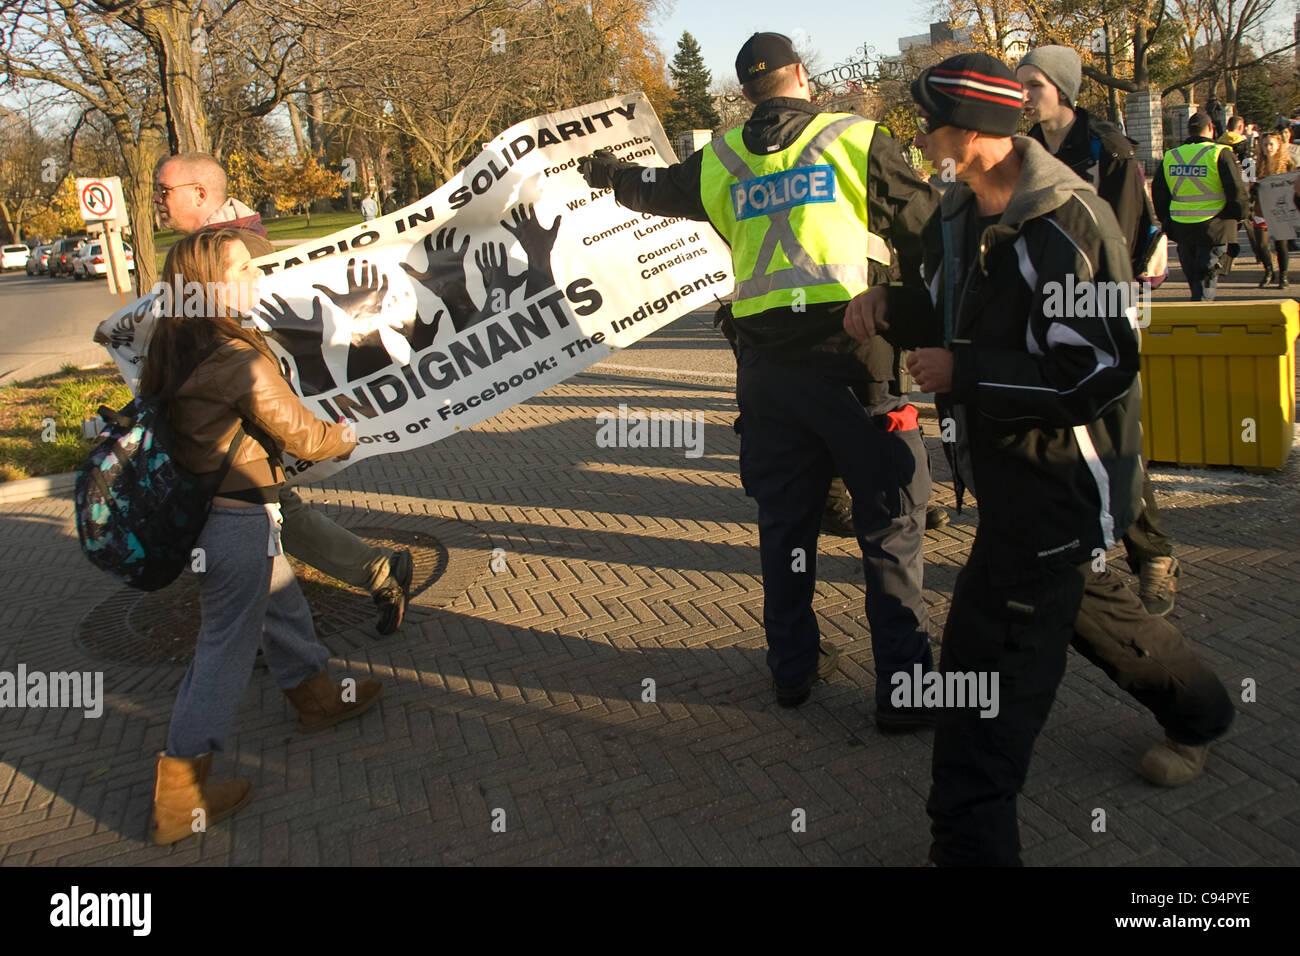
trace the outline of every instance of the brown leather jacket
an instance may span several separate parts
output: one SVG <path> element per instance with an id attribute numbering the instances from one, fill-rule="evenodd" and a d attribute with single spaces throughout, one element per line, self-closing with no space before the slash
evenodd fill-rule
<path id="1" fill-rule="evenodd" d="M 249 344 L 232 339 L 216 349 L 184 382 L 170 405 L 174 452 L 181 465 L 199 475 L 218 471 L 241 420 L 258 427 L 281 449 L 305 460 L 318 461 L 348 454 L 357 444 L 344 438 L 345 425 L 322 421 L 304 406 L 274 365 Z M 274 487 L 284 481 L 284 473 L 277 462 L 270 462 L 263 446 L 251 437 L 246 437 L 231 468 L 215 494 Z"/>

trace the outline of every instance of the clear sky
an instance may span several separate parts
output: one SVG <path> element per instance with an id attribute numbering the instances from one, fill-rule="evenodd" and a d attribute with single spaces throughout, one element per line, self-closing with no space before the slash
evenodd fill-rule
<path id="1" fill-rule="evenodd" d="M 670 61 L 683 31 L 689 31 L 697 40 L 715 82 L 734 78 L 734 59 L 743 41 L 756 31 L 781 32 L 792 37 L 807 36 L 809 47 L 818 55 L 822 70 L 856 57 L 855 52 L 865 44 L 874 46 L 878 55 L 898 54 L 898 37 L 929 32 L 931 0 L 806 0 L 802 3 L 778 0 L 677 0 L 673 10 L 654 29 L 661 49 Z"/>

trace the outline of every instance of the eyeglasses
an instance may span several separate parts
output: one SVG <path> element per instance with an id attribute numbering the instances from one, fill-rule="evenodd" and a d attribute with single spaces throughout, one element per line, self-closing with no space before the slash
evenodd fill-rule
<path id="1" fill-rule="evenodd" d="M 929 118 L 917 115 L 916 120 L 916 125 L 917 131 L 923 135 L 928 135 L 949 124 L 943 123 L 934 124 Z"/>
<path id="2" fill-rule="evenodd" d="M 158 199 L 165 201 L 169 193 L 174 190 L 188 186 L 197 186 L 202 184 L 198 182 L 191 182 L 168 186 L 155 186 L 153 192 L 153 196 Z"/>

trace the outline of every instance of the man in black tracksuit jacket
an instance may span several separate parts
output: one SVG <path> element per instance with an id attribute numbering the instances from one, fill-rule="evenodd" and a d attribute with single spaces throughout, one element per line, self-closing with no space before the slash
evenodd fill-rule
<path id="1" fill-rule="evenodd" d="M 1074 119 L 1054 155 L 1084 180 L 1094 185 L 1102 199 L 1110 205 L 1133 258 L 1139 254 L 1139 244 L 1145 245 L 1145 236 L 1140 236 L 1146 203 L 1139 163 L 1135 156 L 1132 142 L 1114 125 L 1097 119 L 1081 108 L 1073 107 Z M 1144 470 L 1143 483 L 1144 510 L 1123 538 L 1130 569 L 1141 578 L 1140 592 L 1143 602 L 1151 613 L 1164 616 L 1174 607 L 1174 579 L 1181 573 L 1170 542 L 1159 526 L 1158 506 L 1152 485 Z M 1027 134 L 1052 152 L 1039 122 Z M 1018 71 L 1024 84 L 1024 74 L 1033 67 L 1021 66 Z"/>
<path id="2" fill-rule="evenodd" d="M 925 231 L 927 295 L 903 288 L 871 289 L 849 305 L 845 329 L 859 337 L 888 326 L 899 345 L 918 346 L 908 364 L 921 389 L 935 391 L 941 419 L 956 438 L 947 446 L 960 504 L 966 489 L 979 497 L 980 522 L 969 560 L 958 577 L 943 638 L 940 666 L 945 676 L 996 675 L 1001 697 L 995 716 L 947 699 L 936 729 L 931 797 L 932 860 L 939 865 L 1020 863 L 1015 797 L 1025 780 L 1035 739 L 1047 718 L 1076 631 L 1088 633 L 1094 646 L 1117 643 L 1106 636 L 1123 612 L 1146 616 L 1132 591 L 1094 592 L 1091 609 L 1084 600 L 1095 561 L 1134 520 L 1140 498 L 1140 398 L 1137 332 L 1122 308 L 1100 294 L 1081 307 L 1078 290 L 1131 281 L 1128 249 L 1113 214 L 1095 191 L 1028 137 L 1011 137 L 1019 118 L 1020 88 L 1009 68 L 985 54 L 966 54 L 927 69 L 911 87 L 929 130 L 917 142 L 936 167 L 950 159 L 958 181 Z M 1196 744 L 1215 737 L 1232 717 L 1197 715 Z"/>
<path id="3" fill-rule="evenodd" d="M 760 547 L 765 595 L 764 622 L 778 703 L 792 707 L 805 700 L 813 683 L 833 670 L 837 653 L 827 641 L 818 646 L 818 625 L 812 609 L 818 529 L 832 474 L 840 473 L 853 496 L 853 522 L 863 551 L 867 612 L 876 666 L 877 725 L 886 732 L 932 727 L 935 715 L 923 709 L 891 706 L 891 675 L 932 670 L 927 611 L 921 594 L 925 510 L 930 492 L 929 465 L 913 406 L 888 390 L 894 374 L 894 351 L 886 341 L 859 343 L 844 333 L 843 318 L 846 300 L 763 308 L 727 323 L 737 351 L 741 479 L 747 494 L 758 502 Z M 834 174 L 842 198 L 864 186 L 869 231 L 887 240 L 898 257 L 905 282 L 920 288 L 921 229 L 937 207 L 937 195 L 911 168 L 897 142 L 878 126 L 870 140 L 864 169 L 836 167 Z M 806 70 L 785 36 L 759 33 L 746 42 L 737 61 L 737 73 L 756 108 L 741 132 L 744 151 L 759 157 L 785 153 L 824 112 L 810 102 Z M 656 170 L 622 163 L 605 150 L 583 160 L 580 167 L 592 188 L 612 188 L 619 204 L 638 211 L 710 222 L 701 186 L 707 147 L 678 164 Z M 888 282 L 888 270 L 880 263 L 868 267 L 869 282 Z M 845 115 L 831 122 L 860 126 L 867 121 Z M 789 169 L 807 167 L 792 158 Z"/>

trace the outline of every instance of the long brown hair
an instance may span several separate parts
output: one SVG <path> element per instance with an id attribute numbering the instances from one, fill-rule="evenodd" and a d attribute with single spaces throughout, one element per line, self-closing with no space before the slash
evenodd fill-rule
<path id="1" fill-rule="evenodd" d="M 1260 178 L 1289 171 L 1295 167 L 1286 144 L 1278 133 L 1266 133 L 1259 139 L 1256 178 Z M 1279 149 L 1270 156 L 1264 149 L 1264 143 L 1271 137 L 1279 142 Z"/>
<path id="2" fill-rule="evenodd" d="M 139 391 L 165 402 L 172 398 L 201 361 L 216 347 L 229 340 L 239 340 L 250 344 L 278 368 L 278 364 L 259 331 L 244 326 L 213 293 L 223 281 L 234 242 L 257 247 L 248 234 L 229 228 L 201 231 L 185 237 L 169 250 L 163 269 L 164 301 L 167 308 L 156 320 L 149 342 L 140 380 Z M 185 315 L 193 309 L 185 307 L 196 289 L 191 283 L 196 283 L 205 298 L 201 315 Z"/>

